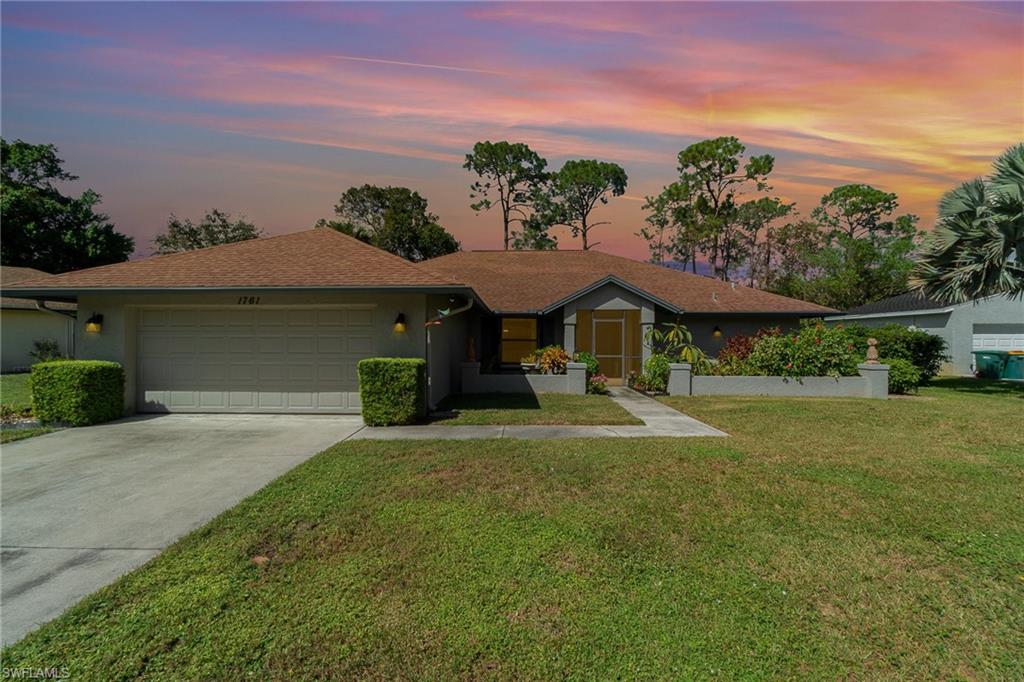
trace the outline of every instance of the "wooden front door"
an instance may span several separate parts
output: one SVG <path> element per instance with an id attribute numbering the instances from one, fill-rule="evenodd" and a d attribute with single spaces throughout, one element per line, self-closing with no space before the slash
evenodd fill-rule
<path id="1" fill-rule="evenodd" d="M 600 372 L 609 378 L 612 384 L 621 384 L 630 372 L 640 373 L 642 357 L 642 339 L 639 310 L 593 310 L 577 309 L 575 346 L 576 350 L 590 352 L 595 356 L 600 365 Z"/>

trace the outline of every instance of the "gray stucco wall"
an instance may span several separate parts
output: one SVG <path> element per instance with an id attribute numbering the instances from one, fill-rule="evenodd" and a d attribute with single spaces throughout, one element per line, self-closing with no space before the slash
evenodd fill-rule
<path id="1" fill-rule="evenodd" d="M 1004 297 L 992 297 L 980 301 L 949 306 L 942 309 L 950 311 L 930 314 L 910 313 L 904 315 L 863 317 L 855 316 L 828 318 L 833 322 L 845 322 L 873 327 L 880 327 L 891 324 L 898 324 L 905 327 L 913 326 L 943 338 L 946 342 L 950 360 L 943 368 L 944 372 L 962 375 L 972 374 L 973 368 L 972 344 L 976 325 L 998 325 L 1006 333 L 1024 333 L 1024 300 L 1011 300 Z M 993 331 L 992 327 L 985 327 L 981 330 Z"/>
<path id="2" fill-rule="evenodd" d="M 474 308 L 442 320 L 440 325 L 431 326 L 428 330 L 429 340 L 429 402 L 431 407 L 436 406 L 445 396 L 460 391 L 461 365 L 467 358 L 469 339 L 472 335 L 475 353 L 480 354 L 479 314 Z M 452 304 L 448 297 L 431 296 L 427 298 L 428 318 L 434 318 L 439 308 L 451 308 Z M 461 299 L 455 305 L 461 305 Z"/>
<path id="3" fill-rule="evenodd" d="M 85 295 L 80 297 L 77 329 L 76 358 L 108 360 L 123 364 L 126 376 L 125 393 L 126 412 L 135 412 L 137 387 L 136 344 L 139 309 L 151 306 L 178 307 L 200 306 L 229 309 L 257 306 L 240 306 L 238 294 L 213 293 L 209 294 L 173 294 L 157 293 L 130 295 Z M 259 308 L 280 307 L 309 307 L 339 305 L 374 305 L 374 324 L 377 329 L 375 355 L 397 357 L 425 357 L 426 342 L 424 325 L 427 311 L 426 295 L 421 294 L 298 294 L 260 293 Z M 102 331 L 98 334 L 84 332 L 84 320 L 95 312 L 104 315 Z M 391 330 L 398 313 L 404 313 L 407 321 L 406 332 L 398 335 Z"/>
<path id="4" fill-rule="evenodd" d="M 35 361 L 29 354 L 34 348 L 34 340 L 52 340 L 57 342 L 63 355 L 70 354 L 74 347 L 74 320 L 52 313 L 30 310 L 7 309 L 0 311 L 0 347 L 2 347 L 2 371 L 7 372 L 28 369 Z"/>
<path id="5" fill-rule="evenodd" d="M 779 327 L 785 332 L 799 327 L 799 319 L 791 317 L 720 315 L 711 316 L 703 315 L 683 315 L 677 316 L 666 311 L 659 311 L 657 317 L 658 324 L 677 322 L 685 325 L 693 335 L 694 343 L 711 358 L 715 358 L 729 337 L 739 334 L 746 335 L 756 334 L 761 328 Z M 720 338 L 713 337 L 713 331 L 716 326 L 721 329 L 722 334 Z"/>
<path id="6" fill-rule="evenodd" d="M 655 307 L 650 301 L 614 283 L 609 283 L 563 306 L 561 316 L 564 322 L 563 346 L 571 356 L 575 351 L 575 326 L 577 321 L 576 310 L 640 310 L 642 334 L 655 322 Z M 646 360 L 651 351 L 644 347 L 642 360 Z"/>

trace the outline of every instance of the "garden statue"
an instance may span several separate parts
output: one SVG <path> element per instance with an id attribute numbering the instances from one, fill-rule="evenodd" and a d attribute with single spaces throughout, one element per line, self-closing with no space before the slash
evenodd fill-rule
<path id="1" fill-rule="evenodd" d="M 866 364 L 879 364 L 879 356 L 877 348 L 877 340 L 873 338 L 868 338 L 867 341 Z"/>

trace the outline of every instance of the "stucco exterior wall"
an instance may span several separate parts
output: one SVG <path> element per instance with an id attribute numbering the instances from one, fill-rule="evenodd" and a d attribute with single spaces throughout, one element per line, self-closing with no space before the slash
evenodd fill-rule
<path id="1" fill-rule="evenodd" d="M 29 354 L 33 349 L 33 342 L 39 340 L 52 340 L 57 342 L 63 355 L 67 355 L 74 351 L 74 320 L 53 313 L 31 310 L 4 309 L 0 311 L 0 349 L 2 349 L 2 372 L 10 372 L 28 369 L 35 361 Z"/>
<path id="2" fill-rule="evenodd" d="M 799 319 L 791 317 L 755 316 L 730 315 L 726 314 L 713 316 L 703 315 L 682 315 L 678 316 L 660 310 L 657 317 L 658 324 L 677 322 L 685 325 L 693 335 L 693 342 L 711 358 L 715 358 L 729 337 L 739 334 L 746 335 L 756 334 L 760 329 L 770 327 L 779 327 L 785 332 L 799 327 Z M 716 326 L 721 329 L 722 335 L 716 338 L 712 332 Z"/>
<path id="3" fill-rule="evenodd" d="M 561 316 L 563 320 L 563 346 L 570 356 L 575 352 L 575 328 L 577 321 L 576 310 L 640 310 L 642 334 L 655 322 L 655 307 L 650 301 L 614 283 L 609 283 L 580 297 L 563 306 Z M 644 362 L 650 356 L 650 350 L 644 347 L 642 359 Z"/>
<path id="4" fill-rule="evenodd" d="M 427 297 L 423 294 L 403 294 L 320 293 L 312 294 L 260 293 L 258 305 L 241 305 L 238 294 L 212 293 L 181 294 L 157 293 L 130 295 L 85 295 L 80 297 L 76 352 L 76 358 L 108 360 L 121 363 L 125 370 L 125 403 L 127 413 L 135 412 L 137 387 L 136 348 L 138 313 L 141 308 L 157 306 L 168 307 L 191 307 L 196 306 L 231 309 L 277 307 L 309 307 L 339 305 L 373 305 L 374 317 L 376 352 L 377 356 L 406 357 L 426 357 L 426 341 L 424 325 L 427 312 Z M 101 333 L 84 332 L 84 321 L 94 313 L 102 314 L 104 318 Z M 399 334 L 393 331 L 393 323 L 400 312 L 406 315 L 406 332 Z"/>
<path id="5" fill-rule="evenodd" d="M 479 314 L 477 310 L 471 309 L 442 320 L 440 325 L 432 326 L 428 329 L 429 339 L 429 355 L 428 359 L 429 379 L 428 403 L 434 407 L 449 394 L 459 392 L 461 379 L 461 363 L 467 359 L 469 337 L 473 336 L 474 352 L 480 353 L 479 322 Z M 438 308 L 451 308 L 452 304 L 448 297 L 428 296 L 428 317 L 436 316 Z"/>

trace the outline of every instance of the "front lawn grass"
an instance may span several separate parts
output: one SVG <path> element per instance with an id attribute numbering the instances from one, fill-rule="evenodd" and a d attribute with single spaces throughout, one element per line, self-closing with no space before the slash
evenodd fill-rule
<path id="1" fill-rule="evenodd" d="M 55 429 L 48 427 L 34 427 L 7 429 L 0 430 L 0 444 L 6 444 L 53 432 Z"/>
<path id="2" fill-rule="evenodd" d="M 524 394 L 462 394 L 447 397 L 438 407 L 439 412 L 453 412 L 455 416 L 438 418 L 436 423 L 448 425 L 642 425 L 644 421 L 637 419 L 606 395 Z"/>
<path id="3" fill-rule="evenodd" d="M 31 408 L 30 373 L 0 374 L 0 404 L 11 406 L 19 411 Z"/>
<path id="4" fill-rule="evenodd" d="M 623 439 L 530 441 L 346 442 L 310 460 L 4 653 L 5 668 L 67 666 L 73 678 L 106 679 L 373 678 L 377 679 L 576 678 L 1023 679 L 1024 647 L 1024 392 L 1007 387 L 964 392 L 942 382 L 907 401 L 696 398 L 668 401 L 732 434 L 728 439 Z"/>

